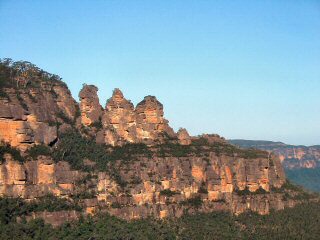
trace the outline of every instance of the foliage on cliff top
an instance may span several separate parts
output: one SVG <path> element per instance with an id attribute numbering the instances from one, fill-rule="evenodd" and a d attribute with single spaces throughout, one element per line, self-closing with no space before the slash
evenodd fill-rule
<path id="1" fill-rule="evenodd" d="M 204 155 L 213 152 L 217 155 L 235 156 L 248 159 L 261 158 L 268 158 L 268 152 L 256 149 L 242 149 L 228 143 L 217 142 L 209 143 L 207 139 L 200 137 L 199 139 L 193 140 L 191 145 L 182 145 L 175 143 L 169 141 L 163 144 L 160 144 L 152 148 L 156 149 L 157 155 L 163 157 L 167 156 L 182 157 L 186 157 L 192 155 Z"/>
<path id="2" fill-rule="evenodd" d="M 122 146 L 115 147 L 98 144 L 93 139 L 83 136 L 79 132 L 75 130 L 71 130 L 61 135 L 59 142 L 57 146 L 53 151 L 53 156 L 56 161 L 60 161 L 63 160 L 68 162 L 73 168 L 78 169 L 83 169 L 87 167 L 84 164 L 83 160 L 88 159 L 96 163 L 96 167 L 101 171 L 105 171 L 109 169 L 108 163 L 112 163 L 118 160 L 128 161 L 133 159 L 137 155 L 141 155 L 150 156 L 151 152 L 145 144 L 126 144 Z"/>
<path id="3" fill-rule="evenodd" d="M 38 156 L 51 156 L 51 150 L 48 146 L 44 145 L 35 145 L 27 151 L 27 154 L 34 160 L 36 160 Z"/>
<path id="4" fill-rule="evenodd" d="M 25 61 L 14 61 L 8 58 L 0 59 L 0 93 L 4 94 L 3 88 L 8 87 L 16 88 L 23 87 L 25 88 L 29 86 L 34 87 L 39 87 L 40 82 L 46 81 L 66 86 L 61 80 L 61 78 L 57 75 L 49 73 L 29 62 Z"/>

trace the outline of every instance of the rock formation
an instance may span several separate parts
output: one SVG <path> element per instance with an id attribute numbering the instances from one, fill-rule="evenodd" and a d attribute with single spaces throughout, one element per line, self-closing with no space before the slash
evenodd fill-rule
<path id="1" fill-rule="evenodd" d="M 167 134 L 171 137 L 175 137 L 175 134 L 171 127 L 168 125 L 168 121 L 163 117 L 164 113 L 163 112 L 163 105 L 153 96 L 146 96 L 143 101 L 139 102 L 135 110 L 136 113 L 137 135 L 139 139 L 151 140 L 154 141 L 160 138 L 163 133 Z"/>
<path id="2" fill-rule="evenodd" d="M 186 129 L 182 128 L 181 127 L 177 133 L 178 141 L 179 139 L 179 144 L 184 145 L 190 145 L 191 143 L 191 138 L 189 134 Z"/>
<path id="3" fill-rule="evenodd" d="M 216 134 L 207 134 L 197 137 L 190 137 L 186 129 L 180 129 L 176 135 L 164 117 L 163 105 L 153 96 L 147 96 L 134 108 L 133 104 L 125 98 L 119 89 L 115 89 L 111 98 L 107 101 L 105 109 L 100 106 L 96 86 L 85 85 L 79 94 L 80 104 L 76 103 L 65 84 L 56 76 L 38 71 L 31 79 L 18 75 L 14 78 L 7 74 L 8 80 L 0 90 L 0 196 L 21 197 L 29 200 L 36 199 L 49 193 L 59 197 L 70 198 L 83 192 L 86 197 L 82 202 L 86 213 L 93 214 L 101 209 L 119 217 L 130 219 L 152 216 L 163 218 L 169 216 L 181 216 L 184 212 L 226 210 L 236 214 L 249 210 L 267 214 L 272 209 L 280 209 L 293 204 L 283 199 L 284 193 L 281 189 L 286 179 L 279 159 L 264 151 L 252 150 L 242 150 L 227 143 L 225 139 Z M 64 213 L 60 215 L 42 213 L 38 216 L 61 222 L 61 215 L 74 219 L 78 215 L 71 213 Z M 35 145 L 49 145 L 49 153 L 40 152 L 36 158 L 28 151 Z M 6 144 L 21 150 L 23 164 L 13 157 Z M 63 136 L 68 129 L 79 134 L 67 142 L 63 142 Z M 66 145 L 60 155 L 54 155 L 62 144 Z M 67 153 L 74 146 L 78 147 Z"/>
<path id="4" fill-rule="evenodd" d="M 103 126 L 106 130 L 105 134 L 106 138 L 105 143 L 113 145 L 116 145 L 117 140 L 118 141 L 136 142 L 136 129 L 135 127 L 136 123 L 136 119 L 134 111 L 134 107 L 132 103 L 126 99 L 124 97 L 122 93 L 119 89 L 115 89 L 111 98 L 107 101 L 105 109 L 106 109 L 102 121 Z M 112 130 L 115 134 L 114 137 L 110 137 L 110 133 L 112 135 Z"/>
<path id="5" fill-rule="evenodd" d="M 97 93 L 98 89 L 96 86 L 90 85 L 84 85 L 82 89 L 79 94 L 80 102 L 81 119 L 81 123 L 85 126 L 89 126 L 97 122 L 101 121 L 101 119 L 103 111 L 101 106 L 99 102 L 99 99 Z"/>
<path id="6" fill-rule="evenodd" d="M 0 141 L 8 143 L 12 146 L 24 150 L 35 144 L 45 144 L 49 145 L 57 140 L 57 123 L 71 123 L 76 117 L 77 109 L 77 105 L 70 92 L 64 84 L 58 83 L 43 83 L 37 87 L 15 88 L 5 88 L 1 91 L 5 91 L 6 95 L 1 97 L 0 98 Z"/>

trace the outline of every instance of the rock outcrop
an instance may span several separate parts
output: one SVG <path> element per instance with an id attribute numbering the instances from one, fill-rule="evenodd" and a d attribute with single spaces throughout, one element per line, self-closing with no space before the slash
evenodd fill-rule
<path id="1" fill-rule="evenodd" d="M 137 136 L 140 139 L 155 141 L 161 139 L 164 133 L 171 137 L 175 136 L 173 129 L 168 125 L 168 121 L 163 117 L 164 114 L 163 109 L 163 105 L 153 96 L 146 96 L 143 101 L 142 101 L 137 105 L 135 110 L 136 114 Z"/>
<path id="2" fill-rule="evenodd" d="M 183 128 L 180 128 L 177 133 L 178 141 L 179 139 L 179 144 L 184 145 L 190 145 L 191 143 L 191 138 L 187 130 Z"/>
<path id="3" fill-rule="evenodd" d="M 89 126 L 97 122 L 101 121 L 102 113 L 103 115 L 103 110 L 99 102 L 99 99 L 97 93 L 98 89 L 96 86 L 90 85 L 85 85 L 85 83 L 82 89 L 79 94 L 80 102 L 81 119 L 81 123 L 85 126 Z"/>
<path id="4" fill-rule="evenodd" d="M 131 102 L 124 98 L 123 93 L 119 89 L 115 89 L 111 98 L 107 101 L 105 109 L 105 113 L 102 120 L 102 123 L 105 130 L 105 143 L 113 145 L 117 145 L 117 143 L 125 142 L 126 141 L 132 143 L 137 141 L 136 132 L 136 119 L 134 111 L 134 107 Z"/>
<path id="5" fill-rule="evenodd" d="M 72 122 L 76 117 L 77 109 L 77 105 L 68 89 L 64 84 L 56 83 L 43 83 L 35 87 L 17 88 L 6 88 L 2 90 L 6 92 L 6 96 L 0 98 L 0 141 L 5 142 L 24 151 L 31 146 L 35 144 L 45 144 L 49 145 L 53 143 L 57 140 L 58 129 L 57 128 L 58 123 Z"/>
<path id="6" fill-rule="evenodd" d="M 113 146 L 122 145 L 125 143 L 145 143 L 149 145 L 161 143 L 165 139 L 172 138 L 176 138 L 176 135 L 172 128 L 169 126 L 168 122 L 164 117 L 163 106 L 154 96 L 148 96 L 144 98 L 144 100 L 137 104 L 136 109 L 131 102 L 124 97 L 122 92 L 118 89 L 115 89 L 111 98 L 107 100 L 105 109 L 102 115 L 101 128 L 97 134 L 97 142 L 100 143 L 109 144 Z"/>

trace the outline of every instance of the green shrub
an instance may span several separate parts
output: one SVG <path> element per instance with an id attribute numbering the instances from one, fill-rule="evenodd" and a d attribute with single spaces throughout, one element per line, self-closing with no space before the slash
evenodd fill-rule
<path id="1" fill-rule="evenodd" d="M 167 197 L 171 197 L 175 195 L 180 194 L 180 193 L 176 191 L 172 191 L 169 189 L 165 189 L 161 191 L 160 190 L 160 195 L 167 196 Z"/>
<path id="2" fill-rule="evenodd" d="M 94 191 L 90 191 L 86 190 L 86 191 L 81 192 L 73 195 L 71 196 L 74 201 L 75 199 L 76 203 L 78 200 L 87 199 L 91 199 L 96 198 L 96 193 Z"/>
<path id="3" fill-rule="evenodd" d="M 268 192 L 266 190 L 261 187 L 260 187 L 253 193 L 258 194 L 267 194 Z"/>
<path id="4" fill-rule="evenodd" d="M 22 162 L 26 161 L 25 160 L 21 155 L 19 151 L 15 148 L 14 148 L 9 145 L 4 143 L 0 143 L 0 162 L 3 163 L 4 159 L 4 154 L 7 153 L 11 154 L 14 160 L 15 160 L 22 163 Z"/>
<path id="5" fill-rule="evenodd" d="M 10 222 L 14 222 L 18 216 L 22 216 L 31 214 L 33 212 L 49 211 L 50 212 L 65 210 L 72 210 L 81 211 L 82 209 L 80 206 L 68 200 L 59 198 L 49 194 L 49 195 L 44 196 L 30 202 L 27 202 L 20 198 L 6 198 L 0 197 L 0 224 L 7 224 Z"/>
<path id="6" fill-rule="evenodd" d="M 252 194 L 252 193 L 247 186 L 246 188 L 245 186 L 245 189 L 241 190 L 237 188 L 233 191 L 238 195 L 243 196 Z"/>
<path id="7" fill-rule="evenodd" d="M 261 187 L 259 187 L 256 191 L 252 192 L 250 191 L 248 187 L 246 187 L 246 188 L 242 190 L 236 189 L 235 188 L 235 193 L 241 196 L 250 195 L 261 194 L 265 194 L 268 192 L 266 191 Z"/>
<path id="8" fill-rule="evenodd" d="M 38 156 L 42 155 L 45 156 L 50 156 L 52 155 L 51 150 L 48 146 L 44 145 L 35 145 L 27 151 L 27 153 L 32 159 L 36 160 Z"/>
<path id="9" fill-rule="evenodd" d="M 200 196 L 198 195 L 181 202 L 179 202 L 183 205 L 189 206 L 195 208 L 200 208 L 202 206 L 203 202 Z"/>

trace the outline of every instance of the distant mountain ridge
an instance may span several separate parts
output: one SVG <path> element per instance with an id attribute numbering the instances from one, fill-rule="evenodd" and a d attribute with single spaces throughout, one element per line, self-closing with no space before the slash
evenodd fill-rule
<path id="1" fill-rule="evenodd" d="M 282 142 L 278 142 L 266 140 L 254 140 L 236 139 L 230 139 L 229 142 L 235 145 L 237 145 L 243 147 L 255 147 L 253 146 L 261 147 L 266 146 L 264 147 L 279 146 L 284 146 L 290 148 L 295 148 L 299 147 L 306 148 L 320 148 L 320 145 L 312 145 L 308 146 L 304 145 L 295 145 L 287 144 Z"/>
<path id="2" fill-rule="evenodd" d="M 236 145 L 243 148 L 255 148 L 263 150 L 268 151 L 274 152 L 275 154 L 279 155 L 281 161 L 285 169 L 289 169 L 312 168 L 316 168 L 320 167 L 320 145 L 309 146 L 299 145 L 289 145 L 281 142 L 277 142 L 260 140 L 251 140 L 235 139 L 233 140 L 227 140 L 232 144 Z"/>

